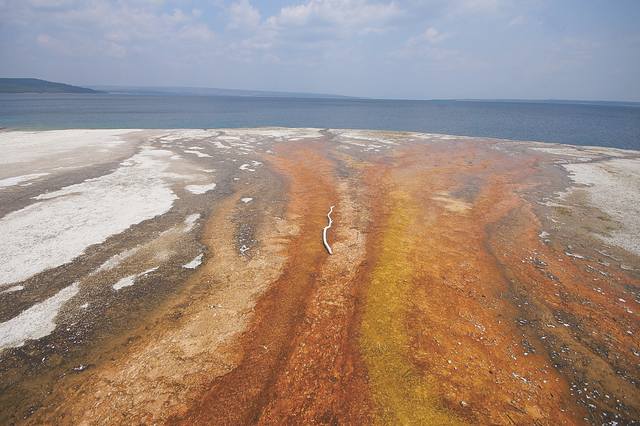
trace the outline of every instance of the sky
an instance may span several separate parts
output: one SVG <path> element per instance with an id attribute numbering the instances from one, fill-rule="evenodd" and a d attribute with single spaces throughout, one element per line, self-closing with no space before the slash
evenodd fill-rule
<path id="1" fill-rule="evenodd" d="M 556 99 L 640 101 L 640 0 L 279 0 L 269 1 L 247 0 L 0 0 L 0 77 L 33 77 L 79 85 L 179 86 L 308 92 L 382 98 L 428 99 Z"/>

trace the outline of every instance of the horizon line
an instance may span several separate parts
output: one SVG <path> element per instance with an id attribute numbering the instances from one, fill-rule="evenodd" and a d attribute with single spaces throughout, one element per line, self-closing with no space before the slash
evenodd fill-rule
<path id="1" fill-rule="evenodd" d="M 348 100 L 372 100 L 395 101 L 415 101 L 436 102 L 440 101 L 479 102 L 506 102 L 523 103 L 527 102 L 534 103 L 555 103 L 600 104 L 640 104 L 640 100 L 582 99 L 552 98 L 461 98 L 454 97 L 448 98 L 413 98 L 391 97 L 361 96 L 330 93 L 313 92 L 294 90 L 246 89 L 199 86 L 195 85 L 143 85 L 127 84 L 123 85 L 115 84 L 78 84 L 62 83 L 37 77 L 0 77 L 0 79 L 34 79 L 49 82 L 70 85 L 85 88 L 114 88 L 143 89 L 147 90 L 154 89 L 190 89 L 247 92 L 261 92 L 267 94 L 263 96 L 253 96 L 268 98 L 268 94 L 305 95 L 297 98 L 314 99 L 314 95 L 320 98 L 329 99 L 333 98 L 337 99 L 344 98 Z M 207 95 L 185 94 L 184 95 L 200 96 Z M 223 97 L 227 95 L 208 95 Z M 23 92 L 27 93 L 40 93 L 38 92 Z M 296 98 L 296 96 L 287 96 L 291 98 Z M 232 95 L 228 97 L 238 97 Z M 248 95 L 244 97 L 252 97 Z"/>

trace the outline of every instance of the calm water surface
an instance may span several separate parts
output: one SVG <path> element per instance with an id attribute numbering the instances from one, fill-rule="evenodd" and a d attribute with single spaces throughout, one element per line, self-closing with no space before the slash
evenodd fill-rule
<path id="1" fill-rule="evenodd" d="M 377 129 L 419 131 L 460 135 L 557 142 L 579 145 L 597 145 L 640 150 L 640 104 L 587 104 L 459 101 L 417 101 L 395 100 L 272 98 L 240 97 L 119 95 L 111 94 L 10 94 L 0 94 L 0 127 L 23 129 L 108 128 L 203 128 L 268 126 Z"/>

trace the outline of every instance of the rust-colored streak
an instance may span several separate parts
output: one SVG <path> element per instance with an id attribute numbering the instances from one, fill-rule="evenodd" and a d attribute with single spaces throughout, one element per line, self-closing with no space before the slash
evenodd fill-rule
<path id="1" fill-rule="evenodd" d="M 525 202 L 515 191 L 524 187 L 523 181 L 534 172 L 531 157 L 508 158 L 488 149 L 486 144 L 448 143 L 409 147 L 398 153 L 390 179 L 394 189 L 381 195 L 386 210 L 376 218 L 375 232 L 369 237 L 379 242 L 372 244 L 377 250 L 366 280 L 373 287 L 366 307 L 364 347 L 374 395 L 378 394 L 378 416 L 386 423 L 431 421 L 439 424 L 464 418 L 472 423 L 507 424 L 511 423 L 528 424 L 539 422 L 558 424 L 580 423 L 583 413 L 572 401 L 567 382 L 555 369 L 544 351 L 535 352 L 522 343 L 528 338 L 518 329 L 519 307 L 509 294 L 510 284 L 503 272 L 504 265 L 498 262 L 488 250 L 489 241 L 487 232 L 492 224 L 500 223 Z M 394 231 L 394 250 L 404 250 L 407 263 L 386 264 L 391 254 L 385 251 L 385 235 Z M 398 315 L 403 315 L 406 337 L 402 337 L 403 327 L 392 325 Z M 385 371 L 385 365 L 404 370 L 394 378 L 394 371 Z M 404 225 L 397 227 L 399 214 L 408 214 Z M 389 294 L 389 285 L 403 287 L 399 291 Z M 374 285 L 380 279 L 387 280 L 379 290 Z M 387 292 L 386 297 L 376 298 L 375 291 Z M 447 420 L 443 414 L 447 411 L 455 416 Z M 382 382 L 382 388 L 376 391 L 376 381 Z M 401 278 L 396 284 L 392 281 L 397 275 Z M 384 322 L 385 314 L 393 318 Z M 390 312 L 395 302 L 399 307 Z"/>
<path id="2" fill-rule="evenodd" d="M 259 419 L 265 404 L 274 397 L 274 385 L 292 350 L 293 337 L 303 321 L 305 308 L 315 283 L 315 279 L 327 255 L 322 246 L 320 235 L 327 207 L 333 203 L 336 197 L 331 165 L 325 156 L 318 152 L 322 147 L 317 143 L 306 142 L 284 144 L 276 148 L 278 154 L 269 159 L 272 165 L 287 178 L 289 202 L 287 216 L 299 225 L 299 234 L 289 242 L 287 251 L 288 261 L 283 273 L 255 306 L 253 321 L 241 339 L 242 360 L 233 371 L 215 380 L 201 402 L 196 405 L 184 419 L 184 423 L 221 424 L 243 424 L 255 422 Z"/>
<path id="3" fill-rule="evenodd" d="M 361 186 L 357 177 L 338 184 L 339 199 L 337 204 L 334 252 L 321 269 L 312 295 L 304 313 L 304 319 L 293 337 L 293 349 L 276 382 L 274 397 L 262 413 L 259 424 L 358 424 L 369 423 L 371 407 L 365 371 L 359 356 L 357 337 L 359 321 L 357 307 L 362 289 L 360 278 L 366 257 L 364 229 L 368 227 L 368 207 L 371 203 L 372 193 Z"/>
<path id="4" fill-rule="evenodd" d="M 619 300 L 628 296 L 623 285 L 638 287 L 636 282 L 614 270 L 607 270 L 605 280 L 599 272 L 604 266 L 595 261 L 574 260 L 564 255 L 565 245 L 548 245 L 541 243 L 538 237 L 539 222 L 528 205 L 509 215 L 508 221 L 491 228 L 490 249 L 510 280 L 513 293 L 521 307 L 519 312 L 523 333 L 538 342 L 537 350 L 549 353 L 554 368 L 568 380 L 573 397 L 589 410 L 585 417 L 593 423 L 600 423 L 622 418 L 636 418 L 640 413 L 640 400 L 636 384 L 627 379 L 638 375 L 637 358 L 630 349 L 636 347 L 637 340 L 630 331 L 637 322 L 637 317 L 633 312 L 625 311 Z"/>
<path id="5" fill-rule="evenodd" d="M 189 278 L 180 297 L 165 305 L 155 319 L 134 332 L 140 338 L 123 349 L 113 349 L 113 359 L 77 377 L 30 421 L 34 423 L 82 423 L 113 422 L 234 425 L 255 424 L 503 424 L 560 425 L 617 423 L 628 424 L 640 417 L 638 349 L 637 278 L 593 255 L 573 258 L 566 253 L 570 244 L 599 244 L 583 231 L 570 235 L 571 221 L 548 227 L 549 209 L 540 199 L 563 188 L 565 181 L 549 157 L 510 144 L 481 140 L 436 140 L 402 143 L 375 154 L 330 138 L 276 143 L 264 160 L 272 177 L 255 188 L 242 189 L 221 201 L 202 234 L 209 251 L 205 264 Z M 255 194 L 258 214 L 257 243 L 247 257 L 234 246 L 242 220 L 236 220 L 242 196 Z M 329 208 L 335 206 L 329 240 L 334 255 L 326 253 L 321 236 Z M 539 236 L 543 226 L 554 234 L 549 241 Z M 280 194 L 281 176 L 286 190 Z"/>
<path id="6" fill-rule="evenodd" d="M 582 284 L 593 279 L 592 272 L 563 254 L 564 247 L 545 244 L 537 237 L 541 226 L 527 193 L 548 179 L 536 156 L 495 151 L 489 142 L 407 143 L 390 154 L 360 164 L 351 159 L 351 176 L 336 178 L 336 152 L 319 142 L 283 144 L 269 161 L 289 182 L 287 219 L 299 225 L 299 234 L 289 240 L 285 270 L 255 306 L 253 321 L 238 346 L 243 359 L 232 372 L 215 379 L 202 400 L 182 419 L 188 423 L 245 424 L 379 423 L 390 424 L 570 424 L 634 418 L 637 408 L 634 385 L 620 373 L 636 375 L 631 353 L 622 355 L 613 345 L 634 346 L 635 338 L 628 333 L 630 314 Z M 333 257 L 323 251 L 320 233 L 328 206 L 337 204 Z M 611 270 L 608 291 L 615 297 L 628 297 L 619 282 L 633 282 Z M 580 393 L 589 388 L 589 398 Z"/>

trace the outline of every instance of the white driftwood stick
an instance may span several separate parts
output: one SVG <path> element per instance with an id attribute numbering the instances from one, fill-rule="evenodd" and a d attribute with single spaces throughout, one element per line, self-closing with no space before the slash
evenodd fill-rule
<path id="1" fill-rule="evenodd" d="M 331 228 L 333 222 L 331 216 L 333 210 L 335 206 L 331 206 L 329 211 L 327 215 L 328 220 L 328 224 L 323 230 L 323 242 L 324 246 L 330 255 L 333 254 L 332 250 L 327 240 L 327 233 L 329 228 Z"/>

